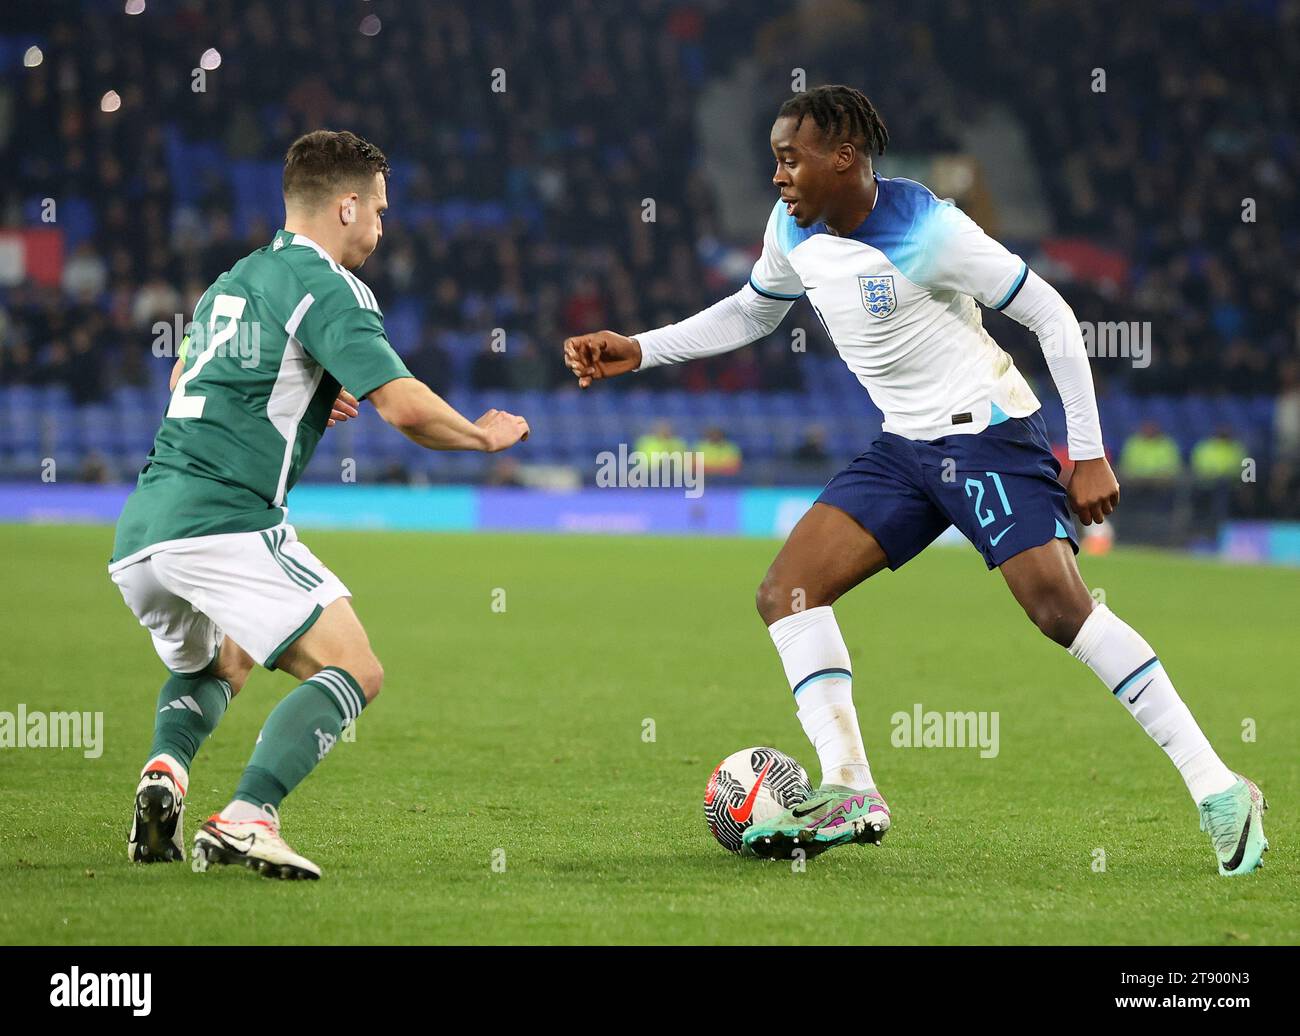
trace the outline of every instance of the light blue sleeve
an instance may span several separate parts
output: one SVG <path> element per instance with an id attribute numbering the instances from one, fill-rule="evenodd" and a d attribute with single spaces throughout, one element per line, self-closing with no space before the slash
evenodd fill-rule
<path id="1" fill-rule="evenodd" d="M 764 235 L 763 251 L 753 268 L 749 282 L 751 288 L 760 295 L 773 300 L 792 301 L 804 295 L 804 287 L 786 254 L 796 241 L 797 228 L 791 218 L 786 215 L 779 201 L 771 213 Z"/>
<path id="2" fill-rule="evenodd" d="M 1025 262 L 987 234 L 967 215 L 951 203 L 942 203 L 927 210 L 911 229 L 910 271 L 905 271 L 910 279 L 932 289 L 954 291 L 971 296 L 987 307 L 1000 310 L 1009 305 L 1025 282 L 1028 272 Z"/>

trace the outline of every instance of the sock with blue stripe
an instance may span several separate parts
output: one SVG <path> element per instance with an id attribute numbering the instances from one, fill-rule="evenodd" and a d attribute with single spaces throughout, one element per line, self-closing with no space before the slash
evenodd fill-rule
<path id="1" fill-rule="evenodd" d="M 772 624 L 768 629 L 779 654 L 796 701 L 799 721 L 816 751 L 822 768 L 822 783 L 839 785 L 858 790 L 875 788 L 852 699 L 852 677 L 849 655 L 831 607 L 824 606 L 794 613 Z"/>
<path id="2" fill-rule="evenodd" d="M 1091 668 L 1178 768 L 1196 804 L 1210 795 L 1223 791 L 1235 784 L 1237 777 L 1222 763 L 1175 689 L 1162 664 L 1148 643 L 1104 605 L 1098 605 L 1085 621 L 1068 651 Z"/>
<path id="3" fill-rule="evenodd" d="M 365 706 L 365 697 L 355 679 L 343 669 L 330 665 L 289 693 L 272 711 L 265 724 L 235 794 L 235 802 L 243 802 L 259 808 L 265 804 L 278 808 L 284 797 L 305 778 L 335 745 L 343 727 L 354 721 Z"/>

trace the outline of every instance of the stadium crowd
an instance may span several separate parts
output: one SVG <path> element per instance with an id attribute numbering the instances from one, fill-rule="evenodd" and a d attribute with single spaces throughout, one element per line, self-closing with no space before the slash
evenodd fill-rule
<path id="1" fill-rule="evenodd" d="M 0 129 L 9 175 L 0 184 L 2 225 L 41 227 L 44 200 L 53 199 L 67 248 L 61 283 L 0 288 L 0 385 L 65 385 L 75 405 L 102 403 L 119 387 L 155 384 L 154 324 L 186 313 L 209 280 L 270 237 L 277 221 L 274 176 L 287 142 L 320 125 L 355 128 L 387 150 L 395 168 L 384 244 L 362 271 L 387 313 L 392 340 L 415 373 L 442 390 L 552 392 L 567 382 L 557 349 L 566 333 L 605 326 L 633 331 L 690 314 L 734 288 L 734 278 L 709 261 L 720 234 L 713 192 L 698 168 L 695 111 L 704 87 L 745 55 L 760 54 L 772 111 L 789 90 L 790 65 L 862 86 L 882 110 L 896 145 L 912 153 L 955 149 L 963 121 L 988 104 L 1010 105 L 1028 131 L 1057 233 L 1085 239 L 1123 258 L 1119 277 L 1057 281 L 1082 320 L 1148 322 L 1154 338 L 1152 364 L 1094 363 L 1101 395 L 1237 394 L 1278 399 L 1267 441 L 1247 443 L 1273 460 L 1275 508 L 1299 507 L 1300 305 L 1297 301 L 1300 157 L 1296 95 L 1278 74 L 1300 59 L 1296 4 L 1202 0 L 1185 8 L 1047 1 L 1027 6 L 921 1 L 889 13 L 847 0 L 766 3 L 760 17 L 722 0 L 408 5 L 385 12 L 376 36 L 359 30 L 356 4 L 306 0 L 216 0 L 128 18 L 117 4 L 68 2 L 40 38 L 43 62 L 24 68 L 23 54 L 34 38 L 15 17 L 0 46 L 0 107 L 11 113 Z M 780 336 L 738 354 L 636 378 L 639 387 L 746 394 L 819 390 L 808 363 Z M 1044 368 L 1028 333 L 991 313 L 989 329 L 1040 382 Z M 197 81 L 191 70 L 209 45 L 226 58 Z M 100 98 L 110 86 L 121 92 L 121 110 L 100 112 Z M 1183 429 L 1184 455 L 1214 428 Z M 503 353 L 491 346 L 498 327 L 512 345 Z M 847 393 L 827 405 L 851 407 Z"/>

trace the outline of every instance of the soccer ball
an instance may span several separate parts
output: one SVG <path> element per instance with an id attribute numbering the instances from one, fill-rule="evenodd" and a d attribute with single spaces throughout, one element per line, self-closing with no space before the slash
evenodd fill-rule
<path id="1" fill-rule="evenodd" d="M 768 820 L 811 796 L 813 790 L 803 767 L 792 757 L 770 747 L 754 747 L 737 751 L 723 760 L 714 770 L 707 783 L 704 801 L 705 818 L 714 836 L 722 846 L 732 852 L 740 852 L 744 832 L 756 821 Z"/>

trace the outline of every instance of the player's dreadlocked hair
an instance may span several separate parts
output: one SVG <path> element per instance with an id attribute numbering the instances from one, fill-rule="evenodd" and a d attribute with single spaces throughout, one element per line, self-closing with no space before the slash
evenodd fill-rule
<path id="1" fill-rule="evenodd" d="M 332 192 L 342 188 L 366 189 L 376 172 L 387 178 L 390 174 L 389 163 L 380 149 L 362 138 L 348 131 L 317 130 L 306 134 L 292 144 L 286 155 L 283 177 L 283 192 L 287 198 L 291 197 L 311 204 L 323 200 Z"/>
<path id="2" fill-rule="evenodd" d="M 778 117 L 796 117 L 796 130 L 806 116 L 811 116 L 825 138 L 834 141 L 846 140 L 862 150 L 884 154 L 889 138 L 888 132 L 879 114 L 870 101 L 860 90 L 844 85 L 822 85 L 796 95 L 782 105 Z"/>

